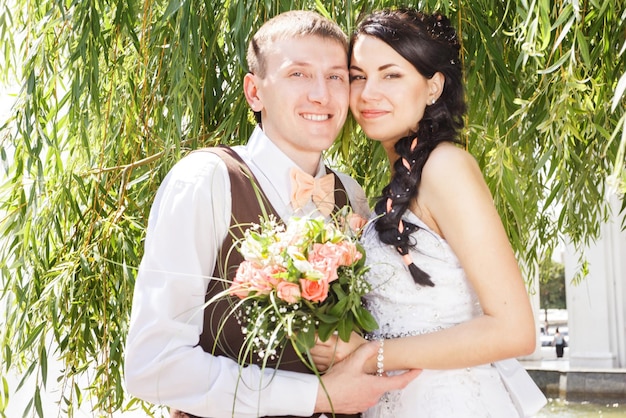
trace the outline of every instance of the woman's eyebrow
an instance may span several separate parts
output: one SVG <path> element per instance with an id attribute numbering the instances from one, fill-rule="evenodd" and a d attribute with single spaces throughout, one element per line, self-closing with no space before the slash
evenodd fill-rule
<path id="1" fill-rule="evenodd" d="M 378 67 L 378 71 L 382 71 L 388 69 L 388 68 L 397 66 L 396 64 L 390 63 L 389 64 L 385 64 Z M 355 65 L 351 65 L 350 68 L 358 71 L 363 71 L 361 68 Z"/>

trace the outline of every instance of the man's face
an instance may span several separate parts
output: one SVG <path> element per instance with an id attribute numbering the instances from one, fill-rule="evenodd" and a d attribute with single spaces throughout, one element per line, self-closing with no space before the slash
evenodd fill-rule
<path id="1" fill-rule="evenodd" d="M 295 160 L 304 153 L 315 154 L 318 158 L 320 152 L 330 147 L 337 136 L 347 117 L 349 94 L 349 84 L 346 52 L 339 43 L 316 36 L 308 36 L 274 42 L 266 53 L 266 74 L 264 78 L 248 74 L 249 80 L 244 84 L 247 99 L 254 111 L 261 111 L 263 129 L 267 136 L 288 155 Z"/>

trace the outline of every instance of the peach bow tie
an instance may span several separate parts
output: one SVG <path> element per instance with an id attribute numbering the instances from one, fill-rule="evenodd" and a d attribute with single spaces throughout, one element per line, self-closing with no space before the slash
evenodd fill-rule
<path id="1" fill-rule="evenodd" d="M 334 198 L 334 186 L 335 182 L 333 174 L 328 174 L 318 179 L 306 173 L 299 168 L 293 167 L 290 173 L 292 190 L 291 197 L 291 202 L 294 209 L 299 209 L 305 206 L 310 198 L 317 206 L 319 211 L 326 217 L 332 212 L 335 203 Z"/>

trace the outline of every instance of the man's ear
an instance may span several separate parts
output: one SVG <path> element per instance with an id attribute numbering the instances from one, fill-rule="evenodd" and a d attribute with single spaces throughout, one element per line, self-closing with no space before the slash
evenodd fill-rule
<path id="1" fill-rule="evenodd" d="M 433 100 L 437 101 L 441 95 L 444 87 L 445 81 L 445 76 L 441 72 L 437 72 L 428 80 L 429 90 L 429 102 Z"/>
<path id="2" fill-rule="evenodd" d="M 259 84 L 260 80 L 258 77 L 251 73 L 247 73 L 243 80 L 243 86 L 244 94 L 249 105 L 254 112 L 259 112 L 263 109 L 263 105 L 262 100 L 259 96 L 258 82 Z"/>

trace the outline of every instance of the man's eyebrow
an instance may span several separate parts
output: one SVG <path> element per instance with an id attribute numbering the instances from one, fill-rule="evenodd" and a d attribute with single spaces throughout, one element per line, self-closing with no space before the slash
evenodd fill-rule
<path id="1" fill-rule="evenodd" d="M 295 67 L 309 67 L 313 65 L 313 63 L 306 61 L 294 61 L 289 63 L 286 67 L 286 68 Z M 341 65 L 335 65 L 329 68 L 332 70 L 342 70 L 346 71 L 348 70 L 347 66 Z"/>

